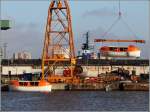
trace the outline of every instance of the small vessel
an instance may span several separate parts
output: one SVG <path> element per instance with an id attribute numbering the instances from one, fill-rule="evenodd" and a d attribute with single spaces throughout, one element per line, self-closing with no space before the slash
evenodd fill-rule
<path id="1" fill-rule="evenodd" d="M 49 83 L 44 79 L 40 79 L 42 80 L 11 80 L 9 86 L 9 90 L 12 91 L 16 91 L 31 92 L 51 92 L 52 85 L 49 84 L 51 83 Z"/>
<path id="2" fill-rule="evenodd" d="M 113 57 L 132 57 L 136 58 L 140 57 L 140 52 L 141 52 L 139 48 L 133 45 L 129 45 L 128 47 L 118 47 L 104 46 L 100 48 L 100 52 L 102 56 Z"/>
<path id="3" fill-rule="evenodd" d="M 32 92 L 51 92 L 51 88 L 52 88 L 50 84 L 46 81 L 45 80 L 35 81 L 23 81 L 15 80 L 11 80 L 9 87 L 9 90 L 16 91 Z"/>

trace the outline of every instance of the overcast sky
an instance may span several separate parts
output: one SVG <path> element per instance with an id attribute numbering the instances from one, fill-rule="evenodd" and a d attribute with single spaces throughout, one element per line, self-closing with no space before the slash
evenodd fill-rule
<path id="1" fill-rule="evenodd" d="M 1 31 L 0 38 L 1 43 L 0 44 L 4 43 L 8 43 L 7 51 L 8 57 L 12 57 L 14 52 L 26 51 L 31 52 L 33 58 L 41 58 L 44 36 L 45 28 L 47 15 L 47 11 L 50 3 L 51 2 L 47 0 L 43 1 L 38 1 L 31 0 L 33 1 L 27 1 L 9 0 L 5 1 L 1 1 L 1 19 L 8 19 L 12 20 L 12 29 L 5 31 Z M 100 38 L 108 29 L 114 22 L 118 16 L 118 6 L 119 2 L 114 0 L 103 1 L 99 1 L 95 0 L 95 1 L 78 0 L 74 1 L 69 1 L 71 10 L 73 31 L 76 51 L 78 51 L 81 45 L 84 40 L 83 35 L 86 31 L 90 31 L 90 39 L 92 44 L 94 38 Z M 128 24 L 126 26 L 121 20 L 115 25 L 105 38 L 113 38 L 110 36 L 114 36 L 113 39 L 145 39 L 147 42 L 149 39 L 149 11 L 149 0 L 137 0 L 130 1 L 126 0 L 121 2 L 121 6 L 122 16 L 123 20 Z M 142 51 L 142 57 L 148 58 L 149 53 L 149 49 L 147 52 L 148 46 L 148 41 L 147 44 L 135 44 L 136 45 L 141 47 Z M 120 44 L 125 46 L 129 44 L 133 44 L 135 43 L 129 43 L 127 44 Z M 99 47 L 103 44 L 98 44 L 95 46 Z M 102 43 L 106 46 L 107 44 Z M 116 45 L 112 43 L 111 45 Z M 117 45 L 120 45 L 118 42 Z M 98 51 L 98 49 L 95 50 Z"/>

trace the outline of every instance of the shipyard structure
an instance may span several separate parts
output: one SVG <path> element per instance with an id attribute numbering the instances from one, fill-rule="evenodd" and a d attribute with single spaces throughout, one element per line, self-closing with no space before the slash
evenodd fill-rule
<path id="1" fill-rule="evenodd" d="M 105 74 L 119 69 L 123 69 L 129 72 L 129 74 L 139 75 L 142 74 L 149 74 L 149 60 L 144 59 L 130 60 L 118 60 L 96 59 L 90 59 L 86 60 L 82 59 L 78 59 L 77 61 L 77 65 L 82 67 L 81 68 L 83 69 L 83 73 L 88 76 L 98 77 L 96 76 L 99 74 Z M 26 73 L 41 73 L 41 59 L 37 59 L 19 60 L 9 60 L 6 59 L 2 60 L 2 75 L 10 75 L 14 76 L 19 75 Z M 55 71 L 59 73 L 56 73 L 61 75 L 63 68 L 62 68 L 63 66 L 58 63 L 59 70 Z M 71 64 L 67 61 L 63 62 L 64 65 L 68 65 Z"/>
<path id="2" fill-rule="evenodd" d="M 86 33 L 86 42 L 82 44 L 82 53 L 77 56 L 75 53 L 75 48 L 73 32 L 72 27 L 72 19 L 71 12 L 69 7 L 68 0 L 52 0 L 48 9 L 48 13 L 46 26 L 44 40 L 42 55 L 41 59 L 29 59 L 30 56 L 23 55 L 20 59 L 18 55 L 18 59 L 3 59 L 1 63 L 2 63 L 1 70 L 2 75 L 1 79 L 2 83 L 6 83 L 8 81 L 10 85 L 14 90 L 25 91 L 32 90 L 31 87 L 35 90 L 40 90 L 41 86 L 44 87 L 43 90 L 50 91 L 54 89 L 79 89 L 83 90 L 88 89 L 95 89 L 99 90 L 106 89 L 106 90 L 113 89 L 115 90 L 119 88 L 136 90 L 149 90 L 149 60 L 140 59 L 141 51 L 139 47 L 133 45 L 123 46 L 101 46 L 98 51 L 98 58 L 96 59 L 93 51 L 94 47 L 90 45 L 89 40 L 89 32 Z M 97 42 L 106 42 L 115 43 L 113 42 L 139 43 L 144 44 L 146 40 L 130 40 L 126 39 L 122 40 L 113 38 L 111 39 L 105 39 L 105 37 L 109 32 L 107 31 L 104 35 L 99 38 L 92 37 L 96 45 Z M 122 19 L 122 13 L 119 7 L 117 22 L 113 23 L 109 29 L 115 24 Z M 101 58 L 104 57 L 104 59 Z"/>

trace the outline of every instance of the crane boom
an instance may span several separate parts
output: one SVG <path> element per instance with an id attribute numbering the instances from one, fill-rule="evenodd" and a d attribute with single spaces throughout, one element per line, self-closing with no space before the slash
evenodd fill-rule
<path id="1" fill-rule="evenodd" d="M 94 42 L 130 42 L 141 43 L 145 43 L 145 40 L 119 40 L 107 39 L 95 39 Z"/>

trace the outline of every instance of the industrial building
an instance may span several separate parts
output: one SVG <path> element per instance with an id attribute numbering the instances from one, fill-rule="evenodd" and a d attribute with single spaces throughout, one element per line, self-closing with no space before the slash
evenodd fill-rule
<path id="1" fill-rule="evenodd" d="M 23 52 L 14 53 L 13 55 L 13 59 L 31 59 L 32 58 L 31 53 L 23 51 Z"/>

